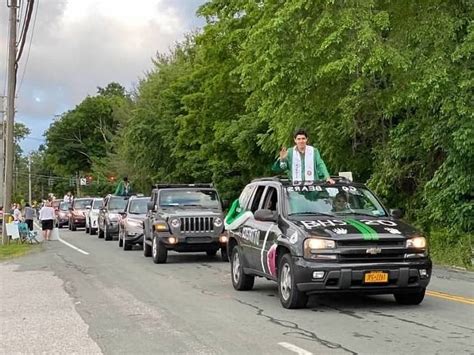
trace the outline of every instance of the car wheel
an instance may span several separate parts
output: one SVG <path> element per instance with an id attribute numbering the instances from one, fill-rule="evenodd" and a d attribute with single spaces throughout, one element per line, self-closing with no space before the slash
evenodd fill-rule
<path id="1" fill-rule="evenodd" d="M 104 238 L 104 231 L 99 228 L 98 229 L 98 238 Z"/>
<path id="2" fill-rule="evenodd" d="M 207 253 L 206 254 L 209 256 L 214 256 L 216 255 L 218 250 L 209 250 L 205 252 Z"/>
<path id="3" fill-rule="evenodd" d="M 132 244 L 128 242 L 127 241 L 125 237 L 126 235 L 125 230 L 122 236 L 123 250 L 125 251 L 132 250 Z"/>
<path id="4" fill-rule="evenodd" d="M 237 290 L 241 291 L 246 290 L 250 290 L 253 288 L 255 277 L 251 275 L 246 275 L 243 270 L 243 267 L 241 259 L 239 247 L 237 246 L 232 249 L 231 268 L 231 275 L 233 287 Z"/>
<path id="5" fill-rule="evenodd" d="M 84 233 L 89 234 L 89 228 L 86 224 L 85 231 L 86 232 Z"/>
<path id="6" fill-rule="evenodd" d="M 280 261 L 278 269 L 278 286 L 280 301 L 284 308 L 290 309 L 301 308 L 306 306 L 308 298 L 306 294 L 298 290 L 296 286 L 294 274 L 294 267 L 291 255 L 287 253 L 283 255 Z"/>
<path id="7" fill-rule="evenodd" d="M 76 231 L 77 229 L 77 228 L 74 223 L 71 223 L 71 231 Z"/>
<path id="8" fill-rule="evenodd" d="M 93 228 L 90 228 L 90 235 L 95 235 L 97 233 L 97 229 Z"/>
<path id="9" fill-rule="evenodd" d="M 122 234 L 123 233 L 121 228 L 119 226 L 118 242 L 119 247 L 123 247 L 123 239 L 121 238 Z"/>
<path id="10" fill-rule="evenodd" d="M 160 263 L 166 263 L 167 257 L 167 250 L 159 241 L 158 237 L 154 235 L 153 239 L 152 250 L 152 255 L 153 261 L 155 264 Z"/>
<path id="11" fill-rule="evenodd" d="M 152 255 L 152 247 L 148 244 L 146 239 L 144 235 L 143 246 L 143 253 L 145 257 L 151 257 Z"/>
<path id="12" fill-rule="evenodd" d="M 221 255 L 222 261 L 227 262 L 229 261 L 229 255 L 228 257 L 227 247 L 221 247 Z"/>
<path id="13" fill-rule="evenodd" d="M 109 231 L 108 230 L 107 224 L 105 224 L 104 227 L 104 237 L 106 241 L 112 240 L 112 237 Z"/>
<path id="14" fill-rule="evenodd" d="M 396 293 L 395 292 L 394 296 L 397 303 L 403 305 L 416 305 L 420 304 L 423 300 L 425 295 L 425 288 L 421 289 L 416 292 Z"/>

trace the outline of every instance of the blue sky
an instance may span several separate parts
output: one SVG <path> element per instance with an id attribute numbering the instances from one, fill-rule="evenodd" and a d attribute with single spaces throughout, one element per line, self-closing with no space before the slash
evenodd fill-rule
<path id="1" fill-rule="evenodd" d="M 151 60 L 157 52 L 165 52 L 188 33 L 203 26 L 204 20 L 194 15 L 197 9 L 206 0 L 137 0 L 133 1 L 113 0 L 35 0 L 39 4 L 35 21 L 31 22 L 27 45 L 19 65 L 16 110 L 16 121 L 25 123 L 32 131 L 31 135 L 21 143 L 22 147 L 25 152 L 37 149 L 43 141 L 44 131 L 48 128 L 55 116 L 73 108 L 88 95 L 95 95 L 98 86 L 104 87 L 113 80 L 131 90 L 152 66 Z M 6 73 L 8 12 L 5 1 L 1 6 L 0 17 L 0 64 L 0 79 L 2 95 L 6 94 Z M 32 46 L 28 52 L 30 40 Z"/>

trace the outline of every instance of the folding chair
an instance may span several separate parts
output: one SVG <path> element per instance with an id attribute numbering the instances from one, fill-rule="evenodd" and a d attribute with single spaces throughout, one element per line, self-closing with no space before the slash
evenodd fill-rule
<path id="1" fill-rule="evenodd" d="M 39 245 L 39 242 L 36 237 L 37 237 L 37 231 L 30 231 L 28 225 L 25 223 L 19 223 L 18 226 L 19 233 L 20 235 L 20 240 L 19 238 L 20 243 L 29 243 L 33 244 L 34 243 L 38 243 Z"/>

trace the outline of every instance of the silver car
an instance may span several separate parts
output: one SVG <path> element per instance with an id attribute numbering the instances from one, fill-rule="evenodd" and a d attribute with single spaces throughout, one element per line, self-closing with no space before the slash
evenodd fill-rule
<path id="1" fill-rule="evenodd" d="M 91 234 L 89 235 L 94 235 L 97 233 L 98 227 L 98 218 L 99 212 L 103 205 L 103 198 L 94 198 L 92 202 L 91 207 L 87 209 L 86 215 L 86 219 L 85 232 Z"/>
<path id="2" fill-rule="evenodd" d="M 147 204 L 150 200 L 150 197 L 139 197 L 133 196 L 129 198 L 125 211 L 120 214 L 121 216 L 119 220 L 119 247 L 121 247 L 125 250 L 131 250 L 134 244 L 143 244 L 143 222 L 146 216 L 147 210 Z"/>

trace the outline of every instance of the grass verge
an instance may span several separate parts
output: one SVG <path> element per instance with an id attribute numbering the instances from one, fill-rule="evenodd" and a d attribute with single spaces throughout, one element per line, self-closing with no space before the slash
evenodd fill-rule
<path id="1" fill-rule="evenodd" d="M 474 270 L 472 262 L 472 251 L 474 235 L 470 234 L 454 234 L 448 230 L 440 229 L 441 230 L 431 231 L 429 238 L 430 254 L 434 263 L 449 266 L 456 266 L 465 268 L 469 270 Z"/>
<path id="2" fill-rule="evenodd" d="M 24 244 L 18 244 L 14 241 L 7 245 L 0 245 L 0 261 L 2 261 L 24 255 L 34 250 L 40 249 L 40 245 Z"/>

